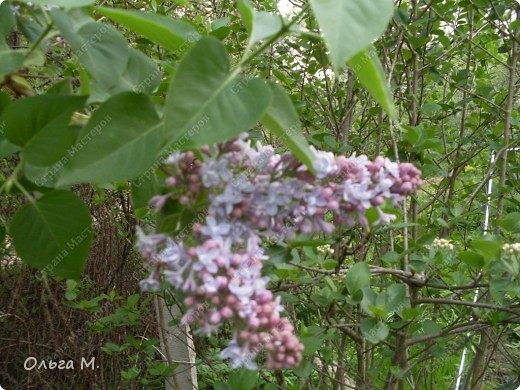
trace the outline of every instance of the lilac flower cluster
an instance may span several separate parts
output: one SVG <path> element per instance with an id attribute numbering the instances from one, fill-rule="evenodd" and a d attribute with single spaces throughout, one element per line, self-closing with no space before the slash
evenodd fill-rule
<path id="1" fill-rule="evenodd" d="M 336 157 L 331 153 L 313 150 L 316 156 L 313 172 L 296 160 L 292 154 L 276 154 L 273 148 L 257 143 L 253 146 L 245 135 L 224 144 L 200 149 L 202 157 L 196 158 L 193 152 L 175 153 L 165 162 L 170 175 L 165 181 L 171 192 L 152 198 L 151 205 L 160 210 L 167 200 L 173 199 L 188 207 L 194 207 L 201 194 L 207 194 L 208 204 L 207 216 L 204 225 L 193 225 L 193 236 L 183 242 L 177 242 L 164 235 L 146 235 L 138 228 L 138 248 L 155 266 L 150 277 L 140 283 L 143 289 L 158 289 L 160 277 L 185 297 L 184 302 L 189 309 L 183 318 L 184 323 L 196 323 L 199 332 L 208 335 L 215 333 L 225 321 L 232 321 L 235 329 L 231 342 L 221 355 L 222 359 L 230 359 L 232 367 L 244 366 L 255 370 L 258 355 L 264 350 L 267 368 L 278 369 L 295 367 L 301 362 L 303 347 L 294 334 L 294 329 L 287 319 L 279 315 L 283 310 L 279 297 L 275 298 L 267 288 L 268 278 L 261 275 L 262 261 L 266 259 L 261 245 L 264 239 L 284 240 L 293 238 L 296 233 L 331 233 L 335 226 L 353 226 L 356 221 L 367 227 L 366 211 L 373 206 L 378 211 L 379 219 L 376 223 L 386 223 L 396 218 L 380 209 L 386 198 L 396 204 L 421 185 L 420 173 L 412 164 L 397 164 L 379 156 L 373 163 L 364 156 Z"/>

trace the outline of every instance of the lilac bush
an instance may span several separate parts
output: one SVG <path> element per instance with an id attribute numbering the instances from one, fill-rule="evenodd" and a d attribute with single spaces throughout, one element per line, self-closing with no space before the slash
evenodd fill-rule
<path id="1" fill-rule="evenodd" d="M 164 234 L 146 235 L 138 228 L 138 248 L 153 268 L 150 277 L 140 283 L 144 290 L 158 290 L 160 280 L 165 281 L 184 297 L 184 303 L 189 308 L 181 321 L 195 325 L 201 334 L 210 335 L 218 331 L 224 322 L 231 321 L 234 331 L 229 346 L 221 352 L 222 359 L 229 359 L 233 368 L 243 366 L 250 369 L 257 369 L 257 356 L 263 351 L 266 357 L 265 367 L 273 369 L 293 368 L 301 363 L 303 346 L 294 334 L 294 328 L 286 318 L 279 315 L 283 310 L 279 297 L 274 297 L 267 287 L 269 278 L 262 275 L 262 262 L 267 259 L 261 244 L 266 240 L 282 241 L 294 238 L 297 233 L 330 233 L 338 226 L 351 227 L 358 223 L 363 226 L 368 226 L 366 211 L 373 207 L 380 217 L 374 224 L 387 223 L 395 219 L 394 215 L 385 213 L 381 208 L 386 199 L 395 205 L 421 185 L 420 171 L 410 164 L 398 164 L 379 156 L 372 162 L 366 156 L 336 157 L 331 153 L 313 150 L 316 156 L 313 173 L 290 153 L 277 154 L 271 146 L 265 146 L 258 142 L 254 146 L 245 135 L 234 140 L 212 147 L 203 147 L 197 159 L 193 152 L 175 153 L 167 159 L 165 170 L 170 176 L 164 181 L 170 192 L 154 197 L 150 204 L 159 211 L 170 199 L 187 207 L 196 208 L 201 195 L 207 195 L 207 216 L 204 224 L 194 224 L 191 237 L 178 241 Z"/>

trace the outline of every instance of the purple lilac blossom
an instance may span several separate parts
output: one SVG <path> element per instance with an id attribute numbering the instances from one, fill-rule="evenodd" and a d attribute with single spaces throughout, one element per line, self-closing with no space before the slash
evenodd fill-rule
<path id="1" fill-rule="evenodd" d="M 267 287 L 269 279 L 261 274 L 263 261 L 268 258 L 263 255 L 262 240 L 268 238 L 277 242 L 292 238 L 299 233 L 331 233 L 335 227 L 327 219 L 327 213 L 333 216 L 336 226 L 352 226 L 357 222 L 363 226 L 368 226 L 366 211 L 373 207 L 378 211 L 379 219 L 375 224 L 391 222 L 396 216 L 384 212 L 381 207 L 387 198 L 395 205 L 421 185 L 420 171 L 411 164 L 398 164 L 379 156 L 372 163 L 366 156 L 336 157 L 330 152 L 315 151 L 314 173 L 296 160 L 292 154 L 277 155 L 271 146 L 264 146 L 258 142 L 253 146 L 247 139 L 247 134 L 214 148 L 203 148 L 204 160 L 198 161 L 192 152 L 176 153 L 165 162 L 172 175 L 165 180 L 170 193 L 154 197 L 151 202 L 155 209 L 160 209 L 168 199 L 176 199 L 182 204 L 190 204 L 201 195 L 206 195 L 209 202 L 205 225 L 193 225 L 193 236 L 183 242 L 177 242 L 162 235 L 146 235 L 138 228 L 138 248 L 155 267 L 150 277 L 141 282 L 142 289 L 158 290 L 160 277 L 185 296 L 184 302 L 188 309 L 182 320 L 186 323 L 193 322 L 199 333 L 207 335 L 215 333 L 225 321 L 233 322 L 233 336 L 227 348 L 222 351 L 221 358 L 230 360 L 231 366 L 256 369 L 259 353 L 265 351 L 267 368 L 280 369 L 296 367 L 301 363 L 303 346 L 295 335 L 293 326 L 280 314 L 283 310 L 279 297 L 274 297 Z M 165 243 L 167 248 L 161 250 L 158 246 Z"/>

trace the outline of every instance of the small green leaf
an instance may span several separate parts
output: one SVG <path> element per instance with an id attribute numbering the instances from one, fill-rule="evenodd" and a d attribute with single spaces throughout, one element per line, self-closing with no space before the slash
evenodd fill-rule
<path id="1" fill-rule="evenodd" d="M 144 175 L 132 181 L 131 190 L 132 207 L 133 205 L 134 210 L 148 206 L 148 203 L 153 196 L 159 192 L 157 179 L 155 175 L 152 171 L 147 171 Z"/>
<path id="2" fill-rule="evenodd" d="M 437 113 L 442 110 L 442 108 L 439 104 L 429 103 L 424 105 L 423 104 L 422 110 L 425 114 L 430 115 L 436 114 Z"/>
<path id="3" fill-rule="evenodd" d="M 422 334 L 427 335 L 432 335 L 441 333 L 442 330 L 440 326 L 435 322 L 431 320 L 426 320 L 422 322 L 421 326 L 422 330 Z"/>
<path id="4" fill-rule="evenodd" d="M 492 236 L 486 236 L 486 238 L 478 239 L 472 241 L 470 245 L 475 251 L 481 255 L 486 263 L 499 258 L 502 251 L 502 243 L 497 240 L 492 238 Z"/>
<path id="5" fill-rule="evenodd" d="M 294 369 L 293 370 L 294 374 L 298 377 L 302 379 L 305 379 L 309 377 L 312 372 L 313 368 L 313 365 L 311 359 L 307 358 L 305 358 L 299 366 Z"/>
<path id="6" fill-rule="evenodd" d="M 371 343 L 376 344 L 386 339 L 389 333 L 389 329 L 387 325 L 373 318 L 364 318 L 360 324 L 360 328 L 361 332 L 366 339 Z"/>
<path id="7" fill-rule="evenodd" d="M 368 264 L 363 262 L 361 262 L 353 265 L 348 271 L 345 278 L 346 286 L 350 294 L 352 295 L 358 291 L 369 285 L 370 281 L 371 273 Z"/>
<path id="8" fill-rule="evenodd" d="M 274 83 L 269 83 L 273 94 L 273 98 L 271 103 L 261 120 L 262 123 L 281 140 L 294 155 L 312 171 L 314 171 L 313 164 L 315 156 L 308 144 L 306 139 L 303 134 L 300 120 L 292 102 L 284 88 L 279 85 Z"/>
<path id="9" fill-rule="evenodd" d="M 78 278 L 86 261 L 93 235 L 89 210 L 77 196 L 67 191 L 54 191 L 46 194 L 34 202 L 23 206 L 13 217 L 9 226 L 9 232 L 13 239 L 15 249 L 17 253 L 24 262 L 50 274 L 67 278 Z"/>
<path id="10" fill-rule="evenodd" d="M 478 270 L 480 270 L 485 264 L 484 257 L 479 254 L 473 251 L 463 251 L 458 254 L 458 257 L 461 261 Z"/>
<path id="11" fill-rule="evenodd" d="M 195 42 L 200 39 L 201 35 L 192 25 L 184 21 L 176 20 L 166 16 L 139 11 L 125 10 L 113 8 L 99 7 L 95 10 L 101 14 L 106 16 L 154 42 L 180 56 Z"/>
<path id="12" fill-rule="evenodd" d="M 520 231 L 520 213 L 518 212 L 514 212 L 509 214 L 504 218 L 498 221 L 501 228 L 508 232 L 515 233 L 519 233 Z"/>
<path id="13" fill-rule="evenodd" d="M 250 35 L 248 44 L 250 47 L 255 43 L 260 41 L 279 32 L 283 26 L 281 16 L 279 15 L 263 11 L 258 12 L 253 7 L 249 0 L 238 0 L 237 5 L 246 29 Z"/>
<path id="14" fill-rule="evenodd" d="M 170 145 L 175 141 L 176 148 L 181 150 L 199 146 L 223 142 L 229 140 L 250 129 L 260 118 L 266 110 L 272 98 L 272 92 L 264 81 L 256 78 L 248 77 L 240 77 L 230 74 L 230 60 L 225 46 L 214 37 L 205 37 L 200 40 L 188 53 L 181 62 L 171 84 L 164 112 L 165 136 Z"/>
<path id="15" fill-rule="evenodd" d="M 135 378 L 139 375 L 141 371 L 140 369 L 136 367 L 133 367 L 126 371 L 122 370 L 121 373 L 122 377 L 126 380 L 131 380 Z"/>
<path id="16" fill-rule="evenodd" d="M 363 49 L 370 45 L 372 41 L 384 33 L 394 12 L 393 0 L 309 0 L 330 53 L 329 55 L 334 69 L 338 71 L 344 68 L 347 62 Z"/>
<path id="17" fill-rule="evenodd" d="M 6 230 L 3 224 L 0 221 L 0 248 L 4 246 L 6 234 Z"/>
<path id="18" fill-rule="evenodd" d="M 240 369 L 240 370 L 230 373 L 228 380 L 230 390 L 250 390 L 256 388 L 258 374 L 256 371 L 252 371 L 244 369 Z"/>
<path id="19" fill-rule="evenodd" d="M 398 119 L 393 101 L 393 97 L 386 80 L 385 73 L 375 50 L 371 45 L 370 48 L 362 51 L 357 54 L 348 61 L 349 66 L 357 76 L 361 82 L 374 98 L 382 107 L 392 120 L 398 123 Z"/>

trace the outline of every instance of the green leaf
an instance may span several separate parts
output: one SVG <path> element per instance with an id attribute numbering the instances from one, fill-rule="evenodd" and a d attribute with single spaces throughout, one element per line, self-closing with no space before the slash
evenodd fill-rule
<path id="1" fill-rule="evenodd" d="M 71 158 L 65 166 L 57 182 L 59 186 L 69 185 L 81 182 L 105 183 L 131 179 L 142 173 L 154 163 L 155 155 L 161 147 L 161 129 L 158 125 L 159 120 L 153 104 L 148 96 L 126 92 L 113 97 L 105 102 L 93 115 L 79 136 Z"/>
<path id="2" fill-rule="evenodd" d="M 362 51 L 355 55 L 352 59 L 347 62 L 349 66 L 357 76 L 361 82 L 374 98 L 394 121 L 398 123 L 398 119 L 393 101 L 393 96 L 389 88 L 386 80 L 385 73 L 375 50 L 371 45 L 370 48 Z"/>
<path id="3" fill-rule="evenodd" d="M 184 21 L 176 20 L 166 16 L 138 11 L 116 9 L 114 8 L 98 7 L 95 11 L 109 18 L 142 35 L 153 42 L 158 44 L 180 56 L 185 51 L 195 42 L 200 39 L 201 35 L 194 26 Z"/>
<path id="4" fill-rule="evenodd" d="M 14 14 L 9 3 L 5 2 L 2 4 L 0 4 L 0 48 L 7 48 L 6 42 L 4 40 L 13 28 L 15 24 L 15 19 Z"/>
<path id="5" fill-rule="evenodd" d="M 442 328 L 435 322 L 431 320 L 426 320 L 421 323 L 422 333 L 425 335 L 431 335 L 438 334 L 442 332 Z"/>
<path id="6" fill-rule="evenodd" d="M 141 371 L 140 369 L 136 367 L 133 367 L 126 371 L 122 370 L 121 373 L 122 377 L 126 380 L 131 380 L 135 378 L 139 375 Z"/>
<path id="7" fill-rule="evenodd" d="M 376 344 L 386 339 L 389 333 L 389 329 L 387 325 L 373 318 L 364 318 L 360 324 L 360 328 L 361 332 L 366 339 L 371 343 Z"/>
<path id="8" fill-rule="evenodd" d="M 273 94 L 273 98 L 271 103 L 261 120 L 264 125 L 281 140 L 294 155 L 312 171 L 314 171 L 313 164 L 315 156 L 308 144 L 306 139 L 303 134 L 300 121 L 297 113 L 291 100 L 287 94 L 284 88 L 279 85 L 274 83 L 269 83 Z"/>
<path id="9" fill-rule="evenodd" d="M 257 12 L 248 0 L 238 0 L 237 5 L 242 18 L 247 30 L 250 35 L 248 45 L 251 46 L 255 43 L 260 41 L 277 33 L 281 30 L 283 26 L 281 16 L 279 15 L 263 11 Z"/>
<path id="10" fill-rule="evenodd" d="M 129 54 L 128 45 L 122 34 L 109 25 L 99 23 L 85 19 L 85 16 L 79 12 L 71 12 L 67 13 L 59 9 L 55 9 L 50 12 L 52 19 L 64 37 L 72 47 L 74 53 L 81 63 L 96 80 L 108 87 L 118 84 L 120 77 L 124 71 L 128 62 Z"/>
<path id="11" fill-rule="evenodd" d="M 146 171 L 146 174 L 132 181 L 131 189 L 131 193 L 132 205 L 134 210 L 140 208 L 147 207 L 149 202 L 151 198 L 159 192 L 159 189 L 157 179 L 154 173 Z"/>
<path id="12" fill-rule="evenodd" d="M 394 9 L 392 0 L 375 0 L 371 1 L 361 0 L 309 0 L 330 52 L 329 56 L 333 66 L 338 71 L 343 69 L 347 61 L 369 45 L 385 31 L 389 22 L 393 15 Z"/>
<path id="13" fill-rule="evenodd" d="M 7 157 L 18 151 L 20 147 L 10 142 L 5 138 L 4 134 L 7 126 L 5 119 L 2 119 L 1 115 L 6 108 L 11 102 L 9 96 L 4 92 L 0 90 L 0 158 Z"/>
<path id="14" fill-rule="evenodd" d="M 363 288 L 369 285 L 370 281 L 371 273 L 368 264 L 363 262 L 361 262 L 353 265 L 348 271 L 345 278 L 346 286 L 350 294 L 352 295 Z"/>
<path id="15" fill-rule="evenodd" d="M 9 232 L 12 237 L 16 251 L 23 261 L 50 274 L 67 278 L 78 278 L 86 261 L 93 235 L 89 210 L 77 196 L 67 191 L 54 191 L 46 194 L 34 202 L 23 206 L 13 217 L 9 226 Z"/>
<path id="16" fill-rule="evenodd" d="M 4 226 L 0 221 L 0 248 L 4 246 L 5 239 L 6 235 L 6 231 Z"/>
<path id="17" fill-rule="evenodd" d="M 258 374 L 256 371 L 252 371 L 244 369 L 242 369 L 235 372 L 230 373 L 229 378 L 228 376 L 229 388 L 231 390 L 250 390 L 256 388 L 256 385 Z"/>
<path id="18" fill-rule="evenodd" d="M 478 270 L 480 270 L 485 264 L 484 257 L 479 254 L 473 251 L 463 251 L 458 254 L 458 258 L 463 262 L 468 265 Z"/>
<path id="19" fill-rule="evenodd" d="M 136 93 L 142 93 L 151 94 L 158 86 L 162 79 L 162 72 L 155 63 L 155 62 L 137 49 L 129 48 L 129 59 L 126 68 L 117 84 L 111 87 L 107 87 L 101 83 L 94 81 L 91 88 L 91 96 L 89 101 L 102 102 L 106 100 L 110 97 L 123 92 L 132 91 Z"/>
<path id="20" fill-rule="evenodd" d="M 20 0 L 26 3 L 31 2 L 32 4 L 43 5 L 51 5 L 61 7 L 82 7 L 92 5 L 96 0 Z"/>
<path id="21" fill-rule="evenodd" d="M 171 84 L 164 112 L 165 134 L 168 142 L 175 141 L 178 149 L 186 149 L 203 145 L 225 142 L 250 129 L 260 118 L 266 110 L 272 98 L 271 90 L 263 80 L 250 77 L 240 77 L 230 74 L 230 67 L 229 58 L 225 46 L 215 38 L 207 37 L 200 40 L 189 52 L 181 62 Z"/>
<path id="22" fill-rule="evenodd" d="M 497 240 L 492 238 L 492 236 L 487 236 L 481 239 L 476 239 L 471 242 L 470 245 L 475 251 L 481 255 L 486 263 L 499 258 L 502 251 L 502 243 Z"/>
<path id="23" fill-rule="evenodd" d="M 0 50 L 0 80 L 2 81 L 5 76 L 14 72 L 23 67 L 23 64 L 25 59 L 25 55 L 20 51 L 16 51 L 8 49 L 4 50 Z"/>
<path id="24" fill-rule="evenodd" d="M 515 233 L 519 233 L 520 231 L 520 213 L 518 212 L 514 212 L 509 214 L 504 218 L 500 220 L 499 219 L 499 223 L 500 227 L 508 232 Z"/>
<path id="25" fill-rule="evenodd" d="M 438 104 L 432 103 L 428 103 L 424 105 L 423 105 L 421 111 L 428 115 L 432 115 L 437 113 L 442 110 L 442 107 Z"/>
<path id="26" fill-rule="evenodd" d="M 394 312 L 401 313 L 403 309 L 410 307 L 410 303 L 406 296 L 406 289 L 405 285 L 401 284 L 394 283 L 387 287 L 386 291 L 387 295 L 386 306 L 386 310 L 389 312 Z"/>
<path id="27" fill-rule="evenodd" d="M 73 96 L 41 95 L 18 100 L 9 105 L 3 112 L 0 118 L 0 123 L 5 123 L 5 137 L 12 143 L 24 147 L 23 153 L 27 161 L 33 165 L 42 166 L 49 165 L 57 161 L 74 142 L 75 134 L 69 126 L 70 118 L 74 112 L 83 108 L 85 103 L 86 97 Z"/>

